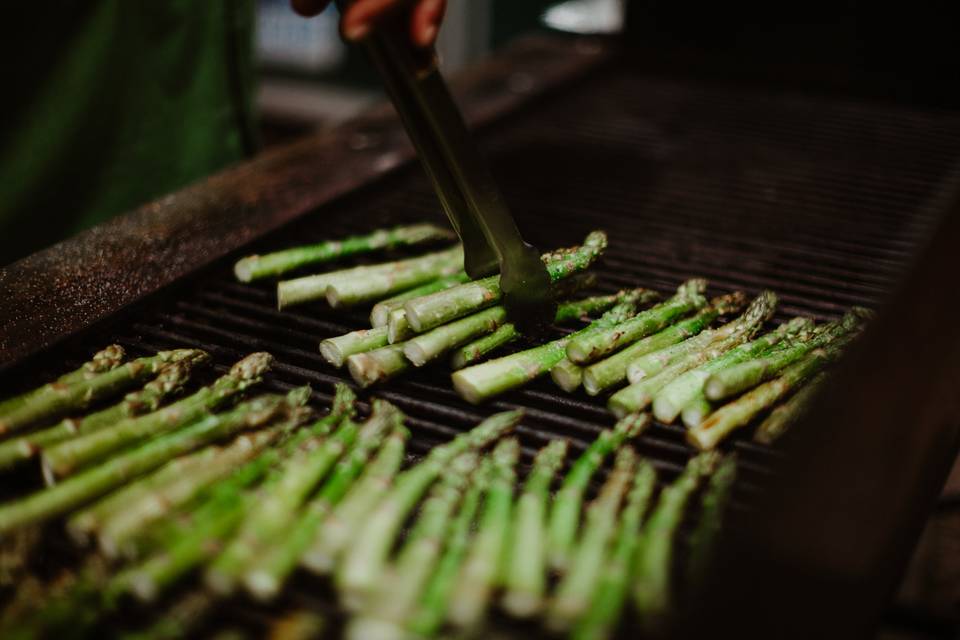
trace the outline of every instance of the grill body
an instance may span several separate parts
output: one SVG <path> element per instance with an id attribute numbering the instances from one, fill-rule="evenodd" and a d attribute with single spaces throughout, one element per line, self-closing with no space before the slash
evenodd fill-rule
<path id="1" fill-rule="evenodd" d="M 931 233 L 958 179 L 960 116 L 949 111 L 921 110 L 796 92 L 687 81 L 640 73 L 628 61 L 582 46 L 555 42 L 541 45 L 538 54 L 513 64 L 508 55 L 460 92 L 473 119 L 486 121 L 479 137 L 525 237 L 544 249 L 577 243 L 590 229 L 601 228 L 610 235 L 610 250 L 596 269 L 600 292 L 639 285 L 668 292 L 687 277 L 706 276 L 714 295 L 740 289 L 753 294 L 770 287 L 782 296 L 778 321 L 799 313 L 832 320 L 852 305 L 878 305 L 888 296 Z M 348 377 L 324 363 L 316 347 L 321 339 L 365 326 L 365 312 L 333 313 L 318 303 L 278 313 L 271 284 L 241 285 L 233 280 L 231 266 L 235 257 L 406 222 L 443 219 L 428 183 L 403 142 L 398 124 L 382 111 L 329 136 L 216 178 L 180 196 L 181 215 L 169 218 L 171 228 L 152 228 L 155 237 L 183 237 L 181 246 L 157 240 L 162 259 L 149 255 L 144 262 L 157 268 L 137 283 L 138 259 L 126 251 L 111 255 L 117 241 L 106 228 L 59 249 L 59 258 L 31 258 L 0 275 L 0 289 L 17 297 L 6 311 L 5 388 L 29 385 L 104 343 L 115 340 L 134 353 L 176 346 L 198 346 L 210 351 L 219 371 L 247 352 L 267 349 L 279 361 L 267 385 L 280 390 L 309 382 L 320 400 L 329 400 L 333 384 Z M 409 416 L 415 453 L 423 451 L 495 411 L 524 406 L 528 414 L 519 431 L 526 459 L 551 437 L 570 437 L 577 452 L 614 421 L 601 400 L 558 392 L 547 379 L 481 407 L 468 406 L 453 393 L 445 367 L 428 367 L 370 392 L 396 403 Z M 657 424 L 639 438 L 638 451 L 652 459 L 663 481 L 672 480 L 690 456 L 680 427 Z M 736 504 L 747 509 L 781 454 L 738 436 L 725 446 L 739 454 L 744 469 Z M 350 182 L 333 166 L 328 180 L 289 169 L 296 158 L 336 159 L 329 146 L 346 144 L 362 152 L 358 163 L 379 168 Z M 103 251 L 95 268 L 107 268 L 115 256 L 130 287 L 105 286 L 100 296 L 118 295 L 120 304 L 105 304 L 87 279 L 83 262 L 99 242 Z M 520 104 L 499 97 L 543 81 L 535 70 L 550 55 L 553 88 Z M 23 326 L 31 295 L 41 300 L 31 320 L 41 337 L 31 344 Z M 81 309 L 79 318 L 53 308 L 50 290 L 66 291 L 65 309 Z M 71 274 L 85 283 L 79 308 L 70 296 Z M 149 206 L 131 218 L 133 227 L 149 224 Z M 223 211 L 224 203 L 236 208 L 237 228 Z M 216 246 L 237 249 L 215 260 Z"/>

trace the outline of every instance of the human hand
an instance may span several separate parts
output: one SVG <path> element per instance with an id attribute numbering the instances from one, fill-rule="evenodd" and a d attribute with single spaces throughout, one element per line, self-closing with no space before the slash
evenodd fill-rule
<path id="1" fill-rule="evenodd" d="M 344 40 L 356 41 L 365 37 L 376 20 L 396 7 L 402 0 L 353 0 L 342 15 L 340 29 Z M 414 0 L 410 23 L 410 39 L 416 46 L 429 47 L 434 43 L 445 11 L 446 0 Z M 324 10 L 331 0 L 291 0 L 292 8 L 299 14 L 308 17 L 315 16 Z"/>

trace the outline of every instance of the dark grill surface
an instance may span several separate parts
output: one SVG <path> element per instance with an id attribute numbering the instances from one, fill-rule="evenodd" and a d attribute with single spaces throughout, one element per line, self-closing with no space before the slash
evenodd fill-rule
<path id="1" fill-rule="evenodd" d="M 876 305 L 888 293 L 937 218 L 939 197 L 955 179 L 953 168 L 960 155 L 960 118 L 949 113 L 919 112 L 789 94 L 696 85 L 639 76 L 614 65 L 556 93 L 481 133 L 493 166 L 524 233 L 542 249 L 575 244 L 592 228 L 606 229 L 611 247 L 597 270 L 599 291 L 644 285 L 667 293 L 688 276 L 708 277 L 713 295 L 741 288 L 751 294 L 770 287 L 782 296 L 778 321 L 798 313 L 834 319 L 851 305 Z M 317 350 L 319 340 L 367 325 L 365 312 L 338 315 L 318 304 L 278 313 L 272 285 L 241 285 L 232 279 L 231 262 L 225 261 L 187 283 L 136 308 L 96 334 L 97 345 L 115 339 L 134 351 L 193 344 L 210 350 L 221 370 L 244 353 L 267 349 L 279 360 L 269 385 L 280 389 L 309 382 L 323 400 L 329 399 L 333 382 L 349 377 L 325 364 Z M 445 365 L 416 372 L 375 391 L 407 412 L 418 451 L 471 426 L 494 411 L 521 406 L 528 409 L 521 433 L 527 456 L 555 434 L 572 437 L 579 448 L 614 421 L 601 400 L 558 392 L 547 379 L 481 408 L 469 406 L 453 393 Z M 261 252 L 408 221 L 443 220 L 420 167 L 409 167 L 258 242 L 249 252 Z M 678 426 L 656 425 L 640 438 L 638 449 L 653 460 L 665 481 L 674 477 L 690 454 Z M 761 483 L 776 453 L 750 443 L 748 433 L 728 446 L 738 452 L 744 468 L 739 504 Z M 83 348 L 77 343 L 63 348 L 78 359 Z M 63 362 L 64 350 L 43 361 Z"/>

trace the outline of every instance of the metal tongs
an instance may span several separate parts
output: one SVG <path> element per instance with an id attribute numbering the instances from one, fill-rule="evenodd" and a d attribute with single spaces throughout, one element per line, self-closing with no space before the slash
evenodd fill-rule
<path id="1" fill-rule="evenodd" d="M 377 69 L 432 182 L 443 209 L 461 239 L 464 249 L 464 269 L 474 279 L 500 273 L 500 284 L 508 317 L 522 332 L 538 332 L 553 321 L 556 306 L 551 293 L 551 280 L 536 248 L 524 241 L 487 166 L 474 142 L 438 68 L 435 48 L 414 48 L 409 35 L 409 4 L 402 7 L 377 23 L 363 42 Z M 347 2 L 341 0 L 338 4 L 342 11 Z"/>

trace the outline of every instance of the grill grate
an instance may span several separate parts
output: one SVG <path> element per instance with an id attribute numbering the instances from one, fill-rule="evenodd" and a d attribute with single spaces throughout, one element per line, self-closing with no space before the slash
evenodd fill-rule
<path id="1" fill-rule="evenodd" d="M 874 305 L 884 298 L 936 220 L 939 196 L 955 178 L 954 169 L 960 157 L 960 117 L 944 112 L 920 112 L 801 96 L 697 85 L 639 76 L 624 67 L 612 66 L 484 131 L 485 148 L 525 236 L 544 249 L 576 243 L 592 228 L 607 229 L 612 243 L 598 269 L 598 291 L 641 285 L 667 292 L 689 276 L 709 277 L 712 293 L 772 288 L 782 295 L 778 321 L 797 313 L 834 319 L 851 305 Z M 142 304 L 96 333 L 99 341 L 117 341 L 135 352 L 190 344 L 210 350 L 220 371 L 246 352 L 267 349 L 278 359 L 268 386 L 281 390 L 309 382 L 320 399 L 329 400 L 333 383 L 349 376 L 326 365 L 316 350 L 319 340 L 366 325 L 365 313 L 336 314 L 317 304 L 278 313 L 270 284 L 241 285 L 233 281 L 230 262 L 224 260 L 187 283 Z M 480 408 L 465 404 L 452 390 L 445 367 L 429 367 L 374 390 L 407 413 L 418 453 L 468 427 L 492 412 L 522 406 L 528 413 L 520 432 L 526 460 L 553 435 L 569 436 L 577 452 L 614 421 L 601 400 L 560 393 L 546 379 Z M 405 222 L 443 219 L 419 167 L 408 167 L 259 241 L 250 251 L 263 251 Z M 663 480 L 672 480 L 690 456 L 681 427 L 657 424 L 639 438 L 638 450 L 653 461 Z M 743 469 L 737 504 L 746 504 L 778 454 L 741 436 L 726 446 L 738 453 Z M 81 346 L 75 342 L 43 361 L 81 356 Z"/>

